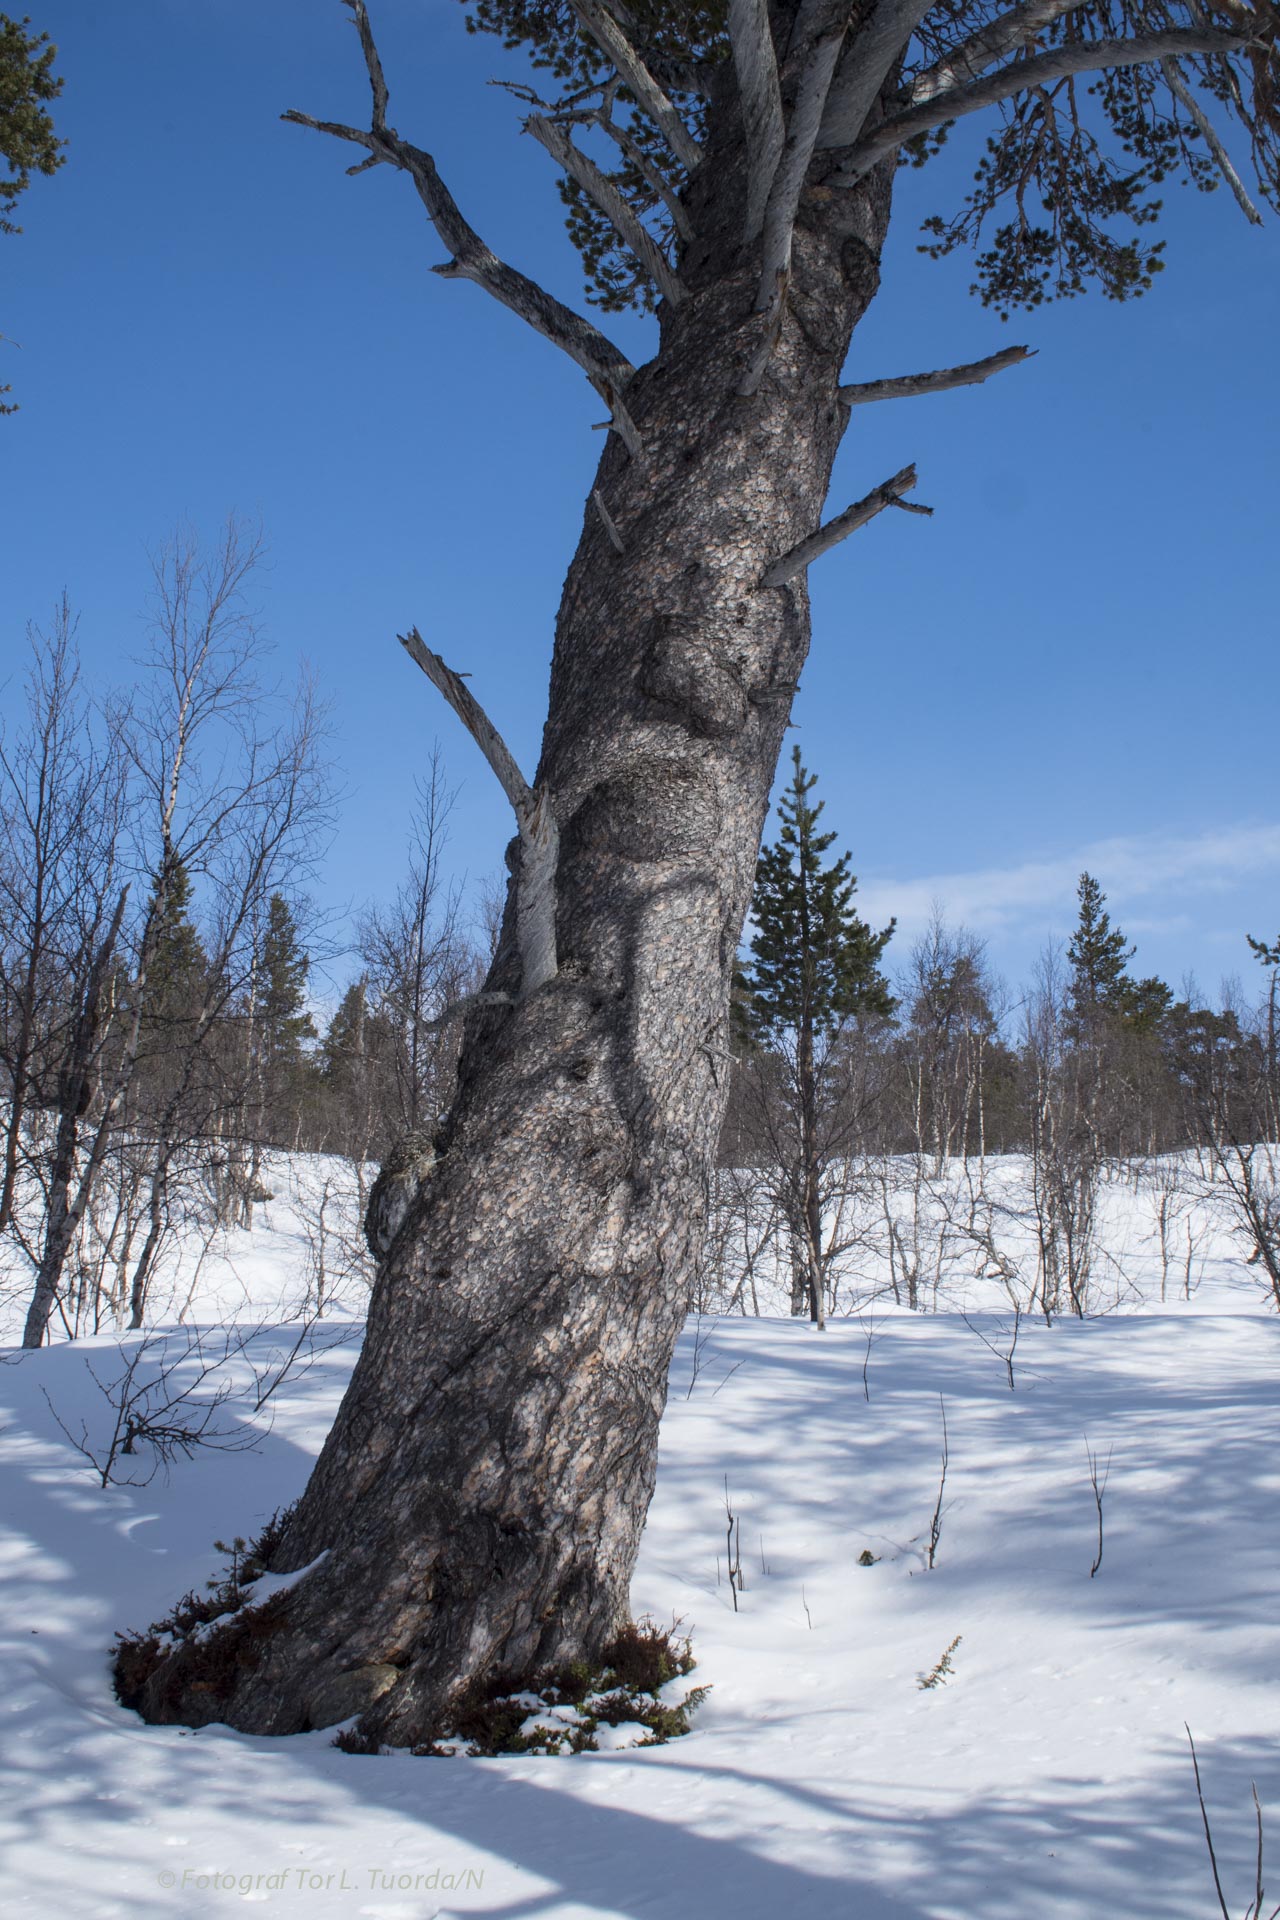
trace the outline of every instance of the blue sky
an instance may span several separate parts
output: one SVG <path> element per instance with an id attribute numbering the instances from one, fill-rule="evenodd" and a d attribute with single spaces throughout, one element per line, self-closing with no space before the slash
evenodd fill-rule
<path id="1" fill-rule="evenodd" d="M 23 630 L 68 590 L 91 675 L 104 686 L 132 675 L 152 551 L 183 520 L 212 532 L 231 509 L 262 522 L 270 557 L 255 594 L 285 680 L 307 659 L 333 706 L 333 759 L 347 797 L 316 894 L 337 913 L 391 890 L 401 872 L 414 776 L 438 736 L 459 798 L 450 857 L 472 880 L 498 871 L 510 823 L 495 782 L 393 638 L 409 624 L 464 670 L 527 768 L 536 761 L 556 604 L 599 448 L 598 402 L 574 367 L 478 290 L 430 274 L 442 252 L 407 181 L 385 169 L 348 181 L 349 149 L 278 120 L 286 107 L 343 120 L 367 117 L 367 88 L 346 10 L 329 0 L 30 0 L 35 23 L 58 41 L 68 165 L 25 196 L 23 237 L 0 241 L 2 366 L 23 411 L 0 425 L 6 481 L 0 527 L 0 708 L 12 705 Z M 1047 934 L 1069 930 L 1079 869 L 1095 871 L 1146 972 L 1252 975 L 1242 935 L 1280 930 L 1280 797 L 1276 785 L 1280 221 L 1252 230 L 1224 194 L 1166 193 L 1167 269 L 1148 298 L 1121 307 L 1092 296 L 1003 323 L 968 295 L 969 261 L 929 262 L 916 253 L 920 218 L 957 202 L 968 154 L 958 140 L 939 165 L 901 178 L 882 292 L 854 342 L 850 379 L 939 367 L 1025 340 L 1038 358 L 974 390 L 856 410 L 835 474 L 833 511 L 912 459 L 934 519 L 887 514 L 813 568 L 814 645 L 794 720 L 841 844 L 851 847 L 867 916 L 917 931 L 933 900 L 984 935 L 1002 972 L 1021 979 Z M 572 301 L 581 295 L 548 156 L 520 134 L 517 105 L 485 79 L 505 70 L 498 42 L 467 37 L 458 0 L 374 0 L 396 126 L 432 151 L 465 211 L 497 250 Z M 648 324 L 628 316 L 605 323 L 634 359 L 647 355 Z"/>

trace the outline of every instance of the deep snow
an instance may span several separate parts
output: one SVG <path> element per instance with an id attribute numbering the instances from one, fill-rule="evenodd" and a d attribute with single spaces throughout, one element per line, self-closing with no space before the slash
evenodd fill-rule
<path id="1" fill-rule="evenodd" d="M 989 1289 L 982 1310 L 862 1314 L 818 1332 L 781 1318 L 690 1323 L 675 1359 L 655 1499 L 633 1588 L 634 1612 L 684 1620 L 711 1693 L 688 1738 L 644 1751 L 487 1760 L 344 1756 L 325 1733 L 279 1741 L 147 1727 L 113 1700 L 107 1666 L 114 1630 L 147 1625 L 181 1592 L 221 1571 L 212 1540 L 251 1532 L 299 1491 L 341 1394 L 359 1337 L 357 1288 L 322 1327 L 328 1346 L 257 1415 L 228 1400 L 224 1424 L 254 1450 L 197 1453 L 145 1485 L 101 1487 L 54 1422 L 99 1433 L 108 1412 L 87 1370 L 119 1371 L 116 1336 L 59 1345 L 0 1367 L 3 1623 L 0 1670 L 6 1913 L 25 1916 L 222 1915 L 261 1905 L 277 1916 L 495 1916 L 859 1920 L 1196 1920 L 1216 1910 L 1183 1723 L 1194 1731 L 1232 1914 L 1252 1898 L 1254 1778 L 1269 1826 L 1272 1904 L 1280 1897 L 1280 1322 L 1227 1234 L 1206 1237 L 1204 1277 L 1191 1301 L 1159 1305 L 1146 1197 L 1124 1189 L 1108 1203 L 1125 1228 L 1126 1309 L 1082 1322 L 1022 1320 L 1011 1393 L 1002 1357 L 1013 1319 Z M 305 1243 L 282 1201 L 204 1265 L 187 1323 L 276 1318 L 302 1292 Z M 725 1570 L 725 1487 L 740 1524 L 745 1585 L 736 1614 Z M 942 1396 L 951 1448 L 935 1568 L 925 1566 L 939 1476 Z M 1101 1569 L 1085 1442 L 1109 1466 Z M 290 1340 L 267 1326 L 234 1364 L 241 1379 Z M 919 1686 L 957 1636 L 950 1676 L 930 1691 Z M 187 1296 L 175 1270 L 173 1313 Z"/>

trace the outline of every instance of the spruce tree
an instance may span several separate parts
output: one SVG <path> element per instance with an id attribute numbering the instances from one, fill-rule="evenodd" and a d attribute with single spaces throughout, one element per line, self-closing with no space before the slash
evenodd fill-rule
<path id="1" fill-rule="evenodd" d="M 1092 1016 L 1118 1010 L 1128 980 L 1126 968 L 1136 949 L 1127 945 L 1123 931 L 1113 927 L 1104 906 L 1105 897 L 1096 879 L 1086 871 L 1080 875 L 1077 893 L 1079 908 L 1076 927 L 1066 952 L 1071 971 L 1069 994 L 1071 1011 L 1078 1021 L 1087 1023 Z"/>
<path id="2" fill-rule="evenodd" d="M 300 1062 L 302 1042 L 317 1038 L 314 1023 L 306 1008 L 306 984 L 311 961 L 300 945 L 295 915 L 284 897 L 277 892 L 270 897 L 261 959 L 261 1023 L 266 1040 L 274 1058 Z"/>
<path id="3" fill-rule="evenodd" d="M 197 929 L 191 917 L 192 885 L 186 865 L 178 858 L 154 878 L 146 925 L 148 953 L 144 991 L 147 1023 L 162 1030 L 193 1017 L 199 1004 L 208 971 L 208 961 Z"/>
<path id="4" fill-rule="evenodd" d="M 822 1191 L 825 1073 L 830 1048 L 823 1046 L 846 1021 L 866 1016 L 890 1017 L 896 1004 L 878 964 L 896 923 L 876 933 L 854 911 L 856 884 L 847 851 L 828 866 L 823 861 L 836 836 L 818 829 L 824 802 L 809 799 L 818 779 L 807 771 L 796 746 L 791 781 L 779 804 L 780 830 L 776 842 L 759 855 L 751 911 L 754 928 L 749 958 L 739 971 L 736 1005 L 739 1037 L 782 1054 L 791 1069 L 794 1096 L 787 1125 L 771 1130 L 774 1151 L 786 1156 L 785 1185 L 793 1261 L 793 1313 L 808 1310 L 814 1324 L 823 1325 Z"/>
<path id="5" fill-rule="evenodd" d="M 809 803 L 818 779 L 804 768 L 798 745 L 793 751 L 793 777 L 779 804 L 780 831 L 776 843 L 760 852 L 752 900 L 750 958 L 739 973 L 739 1014 L 752 1038 L 769 1038 L 805 1028 L 813 1038 L 855 1016 L 892 1014 L 895 1002 L 878 964 L 896 923 L 875 934 L 852 907 L 857 884 L 847 851 L 826 868 L 822 859 L 837 837 L 817 830 L 825 802 Z"/>
<path id="6" fill-rule="evenodd" d="M 291 1137 L 284 1125 L 286 1110 L 296 1104 L 307 1066 L 302 1042 L 316 1039 L 316 1028 L 306 1008 L 306 984 L 310 962 L 301 946 L 295 917 L 285 897 L 277 892 L 270 897 L 259 962 L 256 1015 L 257 1043 L 261 1065 L 260 1085 L 265 1131 L 281 1143 Z"/>
<path id="7" fill-rule="evenodd" d="M 369 1017 L 367 980 L 363 976 L 347 988 L 332 1017 L 320 1044 L 318 1064 L 325 1085 L 339 1093 L 348 1087 L 353 1073 L 366 1050 L 366 1027 Z"/>
<path id="8" fill-rule="evenodd" d="M 1127 944 L 1123 930 L 1112 926 L 1098 881 L 1085 871 L 1078 884 L 1079 916 L 1066 956 L 1072 969 L 1068 992 L 1070 1016 L 1077 1038 L 1107 1019 L 1132 1034 L 1158 1034 L 1173 1005 L 1173 995 L 1167 984 L 1154 975 L 1135 981 L 1126 969 L 1137 948 Z"/>

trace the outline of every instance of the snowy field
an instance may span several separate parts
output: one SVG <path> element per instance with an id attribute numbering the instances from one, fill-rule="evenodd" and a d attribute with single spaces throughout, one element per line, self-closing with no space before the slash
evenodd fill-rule
<path id="1" fill-rule="evenodd" d="M 309 1363 L 252 1410 L 295 1337 L 284 1320 L 305 1291 L 315 1251 L 286 1199 L 260 1209 L 253 1234 L 231 1235 L 195 1276 L 171 1269 L 164 1339 L 172 1355 L 226 1348 L 225 1322 L 237 1318 L 248 1341 L 209 1382 L 236 1379 L 217 1421 L 233 1451 L 199 1451 L 142 1485 L 104 1486 L 58 1424 L 98 1453 L 113 1416 L 89 1369 L 109 1383 L 143 1336 L 101 1336 L 10 1359 L 0 1370 L 2 1644 L 4 1913 L 23 1916 L 228 1915 L 246 1908 L 299 1917 L 689 1920 L 706 1914 L 733 1920 L 1201 1920 L 1217 1910 L 1183 1726 L 1195 1735 L 1231 1915 L 1253 1899 L 1255 1779 L 1268 1829 L 1273 1907 L 1280 1894 L 1280 1321 L 1228 1233 L 1205 1225 L 1192 1297 L 1161 1303 L 1148 1196 L 1128 1189 L 1109 1195 L 1108 1232 L 1123 1241 L 1125 1283 L 1112 1310 L 1084 1321 L 1022 1319 L 1009 1385 L 1010 1312 L 996 1290 L 924 1315 L 877 1305 L 818 1332 L 778 1317 L 691 1322 L 675 1358 L 655 1500 L 633 1588 L 633 1611 L 685 1622 L 711 1693 L 689 1737 L 658 1748 L 564 1758 L 426 1759 L 344 1756 L 325 1732 L 279 1741 L 145 1726 L 113 1700 L 107 1664 L 114 1630 L 142 1626 L 222 1569 L 212 1541 L 251 1533 L 299 1492 L 343 1390 L 359 1335 L 360 1288 L 350 1282 L 323 1322 Z M 725 1562 L 726 1489 L 740 1524 L 744 1585 L 736 1610 Z M 1102 1565 L 1086 1448 L 1106 1468 Z M 932 1571 L 927 1558 L 939 1487 L 943 1404 L 950 1452 Z M 950 1672 L 922 1688 L 950 1647 Z"/>

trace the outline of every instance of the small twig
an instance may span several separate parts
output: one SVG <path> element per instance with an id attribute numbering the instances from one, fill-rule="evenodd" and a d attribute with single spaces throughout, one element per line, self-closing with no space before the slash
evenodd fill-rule
<path id="1" fill-rule="evenodd" d="M 1091 1483 L 1097 1512 L 1098 1534 L 1097 1554 L 1090 1568 L 1090 1577 L 1094 1578 L 1102 1563 L 1103 1555 L 1103 1502 L 1110 1470 L 1112 1448 L 1108 1449 L 1106 1460 L 1100 1472 L 1097 1459 L 1086 1437 L 1085 1442 Z"/>
<path id="2" fill-rule="evenodd" d="M 660 85 L 628 40 L 618 21 L 599 0 L 569 0 L 574 12 L 585 30 L 610 61 L 641 107 L 657 125 L 676 159 L 690 172 L 696 167 L 701 157 L 701 147 Z"/>
<path id="3" fill-rule="evenodd" d="M 599 489 L 593 488 L 591 497 L 610 542 L 620 555 L 625 553 L 625 546 L 617 527 L 606 507 Z"/>
<path id="4" fill-rule="evenodd" d="M 802 1606 L 806 1615 L 806 1619 L 809 1629 L 812 1630 L 813 1624 L 809 1608 L 808 1607 L 805 1589 L 802 1585 Z"/>
<path id="5" fill-rule="evenodd" d="M 686 1400 L 690 1398 L 702 1369 L 702 1356 L 706 1338 L 702 1329 L 702 1315 L 700 1311 L 696 1319 L 692 1369 L 686 1395 Z"/>
<path id="6" fill-rule="evenodd" d="M 934 1569 L 937 1549 L 940 1542 L 944 1492 L 949 1460 L 948 1434 L 943 1396 L 939 1395 L 942 1424 L 941 1470 L 937 1499 L 931 1522 L 927 1564 L 929 1571 Z"/>
<path id="7" fill-rule="evenodd" d="M 920 1690 L 931 1690 L 942 1686 L 953 1674 L 952 1656 L 961 1643 L 962 1636 L 957 1634 L 933 1668 L 927 1674 L 918 1676 L 917 1685 Z"/>
<path id="8" fill-rule="evenodd" d="M 1230 1920 L 1230 1914 L 1223 1892 L 1201 1780 L 1194 1740 L 1190 1731 L 1189 1724 L 1184 1722 L 1192 1757 L 1197 1792 L 1216 1893 L 1223 1920 Z"/>
<path id="9" fill-rule="evenodd" d="M 741 1359 L 734 1364 L 713 1389 L 711 1397 L 716 1397 L 723 1386 L 728 1382 L 744 1363 Z"/>
<path id="10" fill-rule="evenodd" d="M 727 1525 L 727 1573 L 733 1599 L 734 1612 L 738 1611 L 738 1590 L 734 1566 L 734 1535 L 735 1517 L 732 1512 L 726 1473 L 724 1482 L 725 1488 L 725 1505 Z"/>
<path id="11" fill-rule="evenodd" d="M 970 1319 L 968 1314 L 962 1310 L 961 1317 L 965 1325 L 974 1333 L 993 1355 L 1002 1360 L 1007 1372 L 1009 1388 L 1011 1392 L 1015 1391 L 1014 1359 L 1020 1331 L 1021 1305 L 1015 1301 L 1012 1338 L 1007 1351 L 1001 1349 Z"/>
<path id="12" fill-rule="evenodd" d="M 1005 1360 L 1008 1376 L 1010 1391 L 1015 1392 L 1014 1359 L 1020 1331 L 1021 1311 L 1020 1303 L 1014 1302 L 1014 1323 L 1012 1340 Z"/>
<path id="13" fill-rule="evenodd" d="M 1161 61 L 1161 69 L 1170 89 L 1189 114 L 1203 137 L 1218 169 L 1246 218 L 1254 225 L 1263 225 L 1262 216 L 1243 183 L 1214 125 L 1183 78 L 1176 59 L 1169 56 Z"/>

